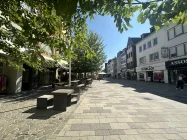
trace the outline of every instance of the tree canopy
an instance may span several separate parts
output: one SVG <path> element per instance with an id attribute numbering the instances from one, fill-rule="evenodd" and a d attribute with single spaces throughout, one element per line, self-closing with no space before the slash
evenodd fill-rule
<path id="1" fill-rule="evenodd" d="M 3 53 L 0 56 L 0 61 L 16 68 L 20 68 L 24 63 L 36 69 L 42 69 L 45 64 L 45 60 L 41 55 L 45 51 L 36 45 L 40 42 L 57 50 L 61 56 L 67 57 L 72 57 L 71 47 L 80 48 L 87 52 L 87 54 L 91 54 L 90 49 L 86 43 L 86 34 L 87 30 L 86 25 L 86 19 L 89 18 L 93 19 L 95 15 L 110 15 L 115 18 L 113 19 L 120 33 L 131 27 L 130 21 L 135 12 L 140 12 L 137 21 L 143 24 L 148 19 L 152 25 L 159 29 L 160 26 L 168 24 L 171 20 L 177 24 L 187 24 L 187 0 L 112 0 L 1 0 L 0 5 L 0 49 Z M 52 57 L 57 58 L 57 54 Z"/>
<path id="2" fill-rule="evenodd" d="M 106 61 L 106 56 L 104 52 L 104 46 L 102 38 L 96 33 L 95 33 L 91 31 L 88 35 L 87 38 L 88 47 L 91 49 L 93 55 L 90 57 L 86 57 L 87 53 L 85 53 L 83 49 L 75 49 L 74 51 L 75 55 L 76 55 L 72 61 L 72 68 L 73 72 L 79 73 L 90 72 L 97 72 L 101 70 L 102 68 L 103 63 Z"/>

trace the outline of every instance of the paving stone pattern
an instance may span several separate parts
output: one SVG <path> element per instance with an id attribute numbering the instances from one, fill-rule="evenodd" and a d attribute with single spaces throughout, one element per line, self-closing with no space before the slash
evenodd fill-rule
<path id="1" fill-rule="evenodd" d="M 175 85 L 170 85 L 158 83 L 150 83 L 133 81 L 115 80 L 109 79 L 108 81 L 104 80 L 98 81 L 94 81 L 92 86 L 84 95 L 80 104 L 76 109 L 67 122 L 56 139 L 59 140 L 175 140 L 180 140 L 187 139 L 187 107 L 185 103 L 185 99 L 181 99 L 186 97 L 186 88 L 184 92 L 175 91 Z M 176 98 L 177 95 L 183 98 Z"/>
<path id="2" fill-rule="evenodd" d="M 67 108 L 67 112 L 57 112 L 50 108 L 45 111 L 36 110 L 36 97 L 19 99 L 20 98 L 0 98 L 0 139 L 5 140 L 82 140 L 167 140 L 173 139 L 178 140 L 187 139 L 187 93 L 186 86 L 183 92 L 177 91 L 175 89 L 175 85 L 170 85 L 166 84 L 119 80 L 107 79 L 109 80 L 94 81 L 91 87 L 82 95 L 79 103 Z"/>
<path id="3" fill-rule="evenodd" d="M 36 98 L 41 95 L 36 93 L 36 95 L 32 97 L 27 98 L 27 95 L 23 98 L 13 97 L 10 98 L 6 97 L 0 98 L 0 140 L 38 140 L 55 139 L 64 127 L 66 121 L 70 115 L 70 114 L 74 112 L 76 105 L 72 105 L 71 107 L 68 107 L 66 112 L 61 112 L 53 111 L 53 108 L 49 107 L 48 109 L 43 111 L 41 110 L 37 110 L 36 107 Z"/>

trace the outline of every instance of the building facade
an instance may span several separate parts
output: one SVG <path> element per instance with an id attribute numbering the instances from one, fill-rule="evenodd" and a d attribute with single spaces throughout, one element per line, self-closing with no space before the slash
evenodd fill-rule
<path id="1" fill-rule="evenodd" d="M 112 61 L 111 59 L 110 59 L 107 64 L 107 73 L 109 76 L 110 77 L 112 75 L 113 71 L 112 66 L 113 68 L 112 64 L 113 66 Z"/>
<path id="2" fill-rule="evenodd" d="M 125 47 L 122 51 L 121 56 L 121 75 L 122 79 L 127 79 L 127 71 L 126 60 L 127 62 L 126 57 L 126 53 L 127 49 Z"/>
<path id="3" fill-rule="evenodd" d="M 137 53 L 136 51 L 137 59 L 137 69 L 136 67 L 137 74 L 137 78 L 138 80 L 151 81 L 159 81 L 166 82 L 167 84 L 168 80 L 167 71 L 165 65 L 165 60 L 166 62 L 168 58 L 162 57 L 161 52 L 161 48 L 166 44 L 167 40 L 167 36 L 165 30 L 165 28 L 163 28 L 157 32 L 154 31 L 137 43 L 136 45 Z"/>
<path id="4" fill-rule="evenodd" d="M 119 51 L 117 54 L 117 78 L 121 78 L 121 61 L 122 51 Z"/>
<path id="5" fill-rule="evenodd" d="M 116 57 L 112 59 L 113 63 L 113 72 L 112 76 L 113 78 L 117 78 L 117 58 Z"/>
<path id="6" fill-rule="evenodd" d="M 117 58 L 112 58 L 114 59 L 110 59 L 107 64 L 107 70 L 108 70 L 107 74 L 112 77 L 115 78 L 117 75 Z"/>
<path id="7" fill-rule="evenodd" d="M 140 80 L 156 82 L 172 83 L 176 83 L 176 79 L 178 74 L 180 73 L 187 74 L 186 72 L 185 63 L 184 63 L 187 57 L 186 49 L 187 37 L 185 30 L 187 31 L 186 25 L 182 26 L 181 25 L 177 25 L 177 26 L 171 23 L 170 25 L 166 27 L 167 26 L 162 27 L 159 31 L 156 32 L 151 30 L 151 33 L 136 44 L 136 48 L 137 50 L 136 54 L 137 58 L 137 69 L 136 67 L 137 75 L 137 79 Z M 185 64 L 177 64 L 180 63 L 180 62 Z"/>
<path id="8" fill-rule="evenodd" d="M 126 52 L 126 56 L 127 72 L 127 79 L 130 80 L 136 80 L 137 77 L 136 72 L 136 65 L 137 67 L 136 60 L 136 45 L 135 45 L 139 40 L 140 42 L 141 38 L 130 38 L 129 36 L 127 45 L 126 50 L 127 48 Z"/>
<path id="9" fill-rule="evenodd" d="M 19 93 L 25 91 L 30 91 L 34 89 L 36 89 L 42 86 L 48 85 L 52 85 L 53 82 L 55 82 L 56 74 L 58 73 L 57 70 L 59 67 L 54 63 L 61 63 L 58 65 L 61 65 L 60 68 L 62 68 L 62 65 L 63 65 L 61 61 L 56 62 L 54 59 L 52 59 L 51 55 L 57 53 L 55 52 L 51 52 L 53 51 L 52 49 L 48 47 L 45 47 L 41 49 L 44 49 L 46 53 L 47 54 L 40 54 L 44 57 L 45 61 L 52 61 L 55 65 L 54 67 L 50 67 L 50 66 L 44 71 L 37 71 L 25 64 L 23 64 L 24 71 L 18 71 L 15 69 L 11 67 L 6 65 L 7 64 L 0 63 L 0 93 L 6 94 L 7 93 Z M 1 55 L 3 55 L 2 52 Z M 68 63 L 65 61 L 64 61 L 64 62 Z M 49 51 L 50 49 L 50 53 Z"/>
<path id="10" fill-rule="evenodd" d="M 175 84 L 177 80 L 177 76 L 180 74 L 187 76 L 187 25 L 178 25 L 170 24 L 167 29 L 166 31 L 167 35 L 167 42 L 166 46 L 168 49 L 168 50 L 166 49 L 165 51 L 168 56 L 169 60 L 166 63 L 166 68 L 168 71 L 168 79 L 169 83 L 174 84 Z M 184 79 L 186 85 L 187 83 L 187 79 L 185 78 Z"/>
<path id="11" fill-rule="evenodd" d="M 108 72 L 108 63 L 105 63 L 105 69 L 104 70 L 107 75 Z"/>

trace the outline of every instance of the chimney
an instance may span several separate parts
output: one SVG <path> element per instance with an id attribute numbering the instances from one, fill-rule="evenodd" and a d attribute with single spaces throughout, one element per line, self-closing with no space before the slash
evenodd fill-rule
<path id="1" fill-rule="evenodd" d="M 154 26 L 150 28 L 150 33 L 153 33 L 155 30 Z"/>

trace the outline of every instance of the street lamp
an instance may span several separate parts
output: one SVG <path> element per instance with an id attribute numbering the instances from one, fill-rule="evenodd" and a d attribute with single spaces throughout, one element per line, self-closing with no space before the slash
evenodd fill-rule
<path id="1" fill-rule="evenodd" d="M 72 47 L 70 45 L 71 49 L 70 48 L 71 51 L 70 52 L 69 65 L 69 87 L 71 87 L 71 55 Z"/>
<path id="2" fill-rule="evenodd" d="M 69 88 L 71 85 L 71 58 L 70 56 L 69 63 Z"/>

